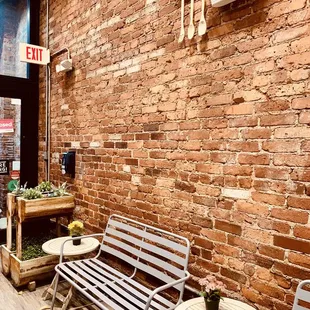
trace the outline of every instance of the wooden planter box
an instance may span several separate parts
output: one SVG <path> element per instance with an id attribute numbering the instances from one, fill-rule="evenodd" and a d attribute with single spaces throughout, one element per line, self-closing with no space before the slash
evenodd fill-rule
<path id="1" fill-rule="evenodd" d="M 72 217 L 74 207 L 75 207 L 73 195 L 69 195 L 60 197 L 44 198 L 29 200 L 17 197 L 13 194 L 8 194 L 7 199 L 8 204 L 7 219 L 8 223 L 7 230 L 7 245 L 2 247 L 1 251 L 2 265 L 2 270 L 5 275 L 11 274 L 13 285 L 17 287 L 28 283 L 32 281 L 44 279 L 50 277 L 54 274 L 54 267 L 59 261 L 59 256 L 49 255 L 25 261 L 21 261 L 22 253 L 22 222 L 35 218 L 51 218 L 56 217 L 56 225 L 57 235 L 60 236 L 60 223 L 59 218 L 63 216 L 70 218 Z M 16 219 L 16 254 L 11 252 L 12 246 L 12 223 L 15 217 Z"/>
<path id="2" fill-rule="evenodd" d="M 10 253 L 10 270 L 12 281 L 14 286 L 17 287 L 27 284 L 32 281 L 41 280 L 51 278 L 55 275 L 54 268 L 58 264 L 59 260 L 59 256 L 55 255 L 49 255 L 25 261 L 18 259 L 16 255 Z"/>
<path id="3" fill-rule="evenodd" d="M 71 217 L 73 210 L 75 206 L 74 201 L 74 196 L 70 195 L 66 196 L 49 198 L 43 198 L 31 200 L 27 200 L 21 197 L 17 197 L 16 211 L 17 215 L 16 236 L 16 255 L 20 260 L 22 256 L 22 224 L 25 220 L 42 217 L 56 217 L 57 231 L 57 235 L 60 236 L 60 229 L 59 216 L 67 216 Z"/>
<path id="4" fill-rule="evenodd" d="M 1 257 L 2 273 L 6 276 L 8 276 L 10 273 L 10 254 L 14 253 L 5 246 L 3 244 L 1 247 Z"/>
<path id="5" fill-rule="evenodd" d="M 43 198 L 31 200 L 27 200 L 18 196 L 17 201 L 17 209 L 18 221 L 22 222 L 27 219 L 41 217 L 50 217 L 72 213 L 75 206 L 74 203 L 74 196 L 70 195 L 66 196 L 49 198 Z"/>

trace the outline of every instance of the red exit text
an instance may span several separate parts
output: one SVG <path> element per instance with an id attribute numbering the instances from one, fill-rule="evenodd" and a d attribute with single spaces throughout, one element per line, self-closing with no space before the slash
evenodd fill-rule
<path id="1" fill-rule="evenodd" d="M 26 58 L 29 60 L 42 61 L 43 49 L 27 46 L 26 49 Z"/>

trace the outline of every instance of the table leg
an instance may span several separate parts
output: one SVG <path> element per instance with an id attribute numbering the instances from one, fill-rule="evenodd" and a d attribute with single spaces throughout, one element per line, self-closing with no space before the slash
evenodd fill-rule
<path id="1" fill-rule="evenodd" d="M 53 293 L 54 288 L 56 280 L 56 275 L 55 275 L 52 281 L 52 282 L 48 288 L 46 288 L 42 295 L 42 299 L 45 300 L 50 299 Z"/>
<path id="2" fill-rule="evenodd" d="M 61 229 L 60 218 L 58 217 L 56 217 L 56 234 L 59 238 L 61 235 Z"/>
<path id="3" fill-rule="evenodd" d="M 56 274 L 53 279 L 51 284 L 50 284 L 48 288 L 46 288 L 42 295 L 42 299 L 45 301 L 51 299 L 53 295 L 55 287 L 57 276 L 57 274 Z M 57 292 L 56 293 L 56 298 L 62 302 L 66 301 L 65 300 L 65 298 L 61 293 Z"/>
<path id="4" fill-rule="evenodd" d="M 64 303 L 63 301 L 63 305 L 61 309 L 62 310 L 66 310 L 70 302 L 73 295 L 74 288 L 75 287 L 71 286 L 67 295 L 65 298 Z"/>
<path id="5" fill-rule="evenodd" d="M 17 223 L 16 234 L 16 255 L 18 259 L 21 259 L 22 257 L 22 224 L 18 219 Z"/>

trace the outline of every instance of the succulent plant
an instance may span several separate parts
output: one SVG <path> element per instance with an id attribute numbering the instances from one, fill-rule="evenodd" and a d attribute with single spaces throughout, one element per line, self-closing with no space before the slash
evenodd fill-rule
<path id="1" fill-rule="evenodd" d="M 36 189 L 30 188 L 31 189 L 27 189 L 23 192 L 22 197 L 25 199 L 29 200 L 41 198 L 43 197 L 42 193 Z"/>
<path id="2" fill-rule="evenodd" d="M 66 182 L 65 182 L 58 187 L 53 186 L 53 196 L 55 197 L 59 197 L 64 196 L 68 194 L 67 190 L 67 186 L 68 187 Z"/>
<path id="3" fill-rule="evenodd" d="M 17 196 L 19 196 L 23 194 L 26 189 L 27 185 L 27 181 L 24 185 L 20 185 L 20 181 L 18 181 L 15 186 L 15 189 L 11 192 Z"/>
<path id="4" fill-rule="evenodd" d="M 53 184 L 49 181 L 44 181 L 40 183 L 35 189 L 41 192 L 47 192 L 52 191 Z"/>

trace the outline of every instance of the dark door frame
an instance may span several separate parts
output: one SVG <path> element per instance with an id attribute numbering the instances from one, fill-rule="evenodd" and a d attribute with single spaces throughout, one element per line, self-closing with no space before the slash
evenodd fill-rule
<path id="1" fill-rule="evenodd" d="M 28 187 L 36 186 L 38 182 L 38 132 L 39 110 L 39 92 L 38 83 L 39 69 L 38 65 L 29 64 L 29 79 L 0 75 L 0 97 L 16 98 L 20 98 L 22 103 L 21 106 L 21 156 L 20 160 L 21 162 L 21 185 L 28 181 Z M 30 38 L 29 43 L 36 45 L 39 43 L 39 16 L 40 0 L 27 0 L 29 9 Z"/>

